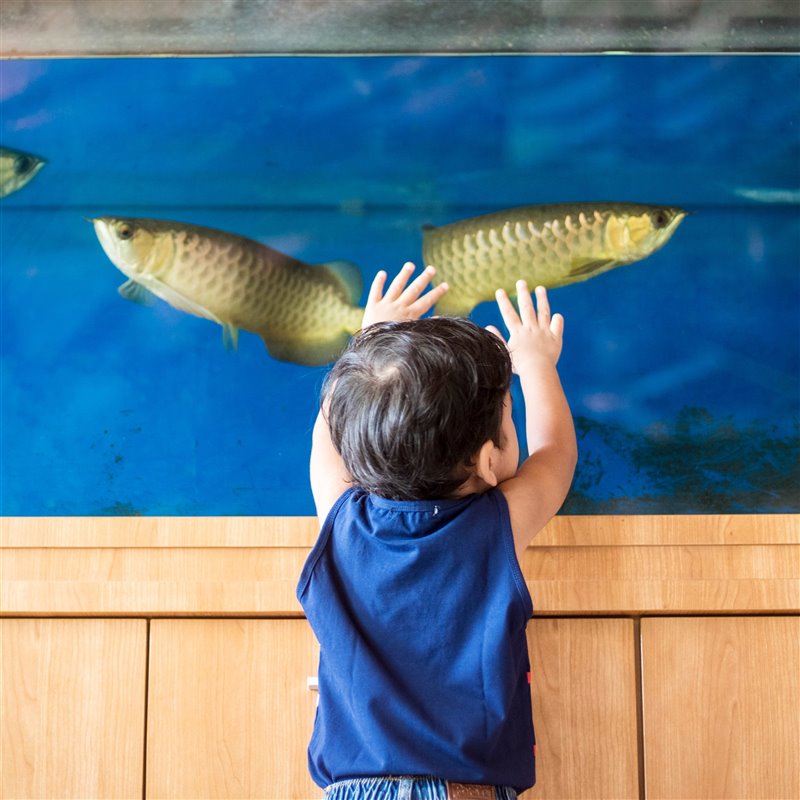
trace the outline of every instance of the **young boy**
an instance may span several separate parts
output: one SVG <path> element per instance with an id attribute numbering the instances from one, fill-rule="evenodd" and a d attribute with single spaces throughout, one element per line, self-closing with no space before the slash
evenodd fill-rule
<path id="1" fill-rule="evenodd" d="M 507 345 L 496 328 L 484 330 L 465 319 L 421 318 L 449 288 L 444 283 L 424 293 L 435 271 L 430 267 L 408 285 L 414 266 L 408 262 L 384 293 L 386 273 L 376 276 L 365 309 L 363 328 L 328 375 L 313 438 L 310 468 L 312 491 L 323 528 L 301 574 L 297 593 L 320 644 L 319 705 L 309 749 L 309 767 L 314 781 L 326 789 L 326 800 L 511 800 L 536 781 L 526 630 L 533 608 L 518 562 L 532 538 L 560 508 L 571 482 L 577 455 L 573 421 L 555 368 L 562 347 L 563 317 L 550 314 L 545 289 L 536 288 L 538 312 L 525 283 L 517 283 L 519 314 L 501 289 L 496 300 L 509 333 Z M 521 466 L 509 390 L 513 369 L 522 379 L 529 456 Z"/>

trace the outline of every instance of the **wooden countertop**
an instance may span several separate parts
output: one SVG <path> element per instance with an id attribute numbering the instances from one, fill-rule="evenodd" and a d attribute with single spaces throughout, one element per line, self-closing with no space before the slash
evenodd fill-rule
<path id="1" fill-rule="evenodd" d="M 295 617 L 303 615 L 294 595 L 296 580 L 318 532 L 315 517 L 232 517 L 210 518 L 149 517 L 101 518 L 70 517 L 10 518 L 0 518 L 0 616 Z M 797 613 L 800 609 L 800 515 L 706 515 L 698 516 L 557 516 L 529 546 L 521 565 L 533 598 L 537 616 Z"/>

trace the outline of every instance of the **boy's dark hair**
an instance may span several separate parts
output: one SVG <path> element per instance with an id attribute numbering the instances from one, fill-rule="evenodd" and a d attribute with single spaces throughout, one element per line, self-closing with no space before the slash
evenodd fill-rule
<path id="1" fill-rule="evenodd" d="M 356 485 L 380 496 L 398 500 L 449 498 L 467 478 L 473 457 L 489 438 L 500 447 L 504 400 L 513 376 L 507 347 L 497 336 L 464 318 L 437 318 L 373 324 L 356 336 L 326 378 L 322 395 L 329 400 L 327 415 L 332 441 Z"/>

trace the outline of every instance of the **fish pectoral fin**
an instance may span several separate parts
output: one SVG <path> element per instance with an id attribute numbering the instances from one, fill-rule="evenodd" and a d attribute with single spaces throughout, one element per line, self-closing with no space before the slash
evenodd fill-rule
<path id="1" fill-rule="evenodd" d="M 612 268 L 620 263 L 617 259 L 608 259 L 604 260 L 600 259 L 591 260 L 587 259 L 582 260 L 573 260 L 570 266 L 569 275 L 573 277 L 583 277 L 588 278 L 594 275 Z"/>
<path id="2" fill-rule="evenodd" d="M 239 329 L 234 325 L 230 323 L 223 323 L 222 327 L 223 329 L 223 342 L 224 346 L 227 351 L 234 351 L 238 350 L 238 339 Z"/>
<path id="3" fill-rule="evenodd" d="M 295 341 L 270 339 L 265 335 L 261 335 L 267 350 L 272 357 L 282 361 L 295 363 L 306 366 L 320 366 L 328 364 L 337 359 L 346 346 L 350 336 L 347 332 L 341 332 L 327 339 L 312 341 Z"/>
<path id="4" fill-rule="evenodd" d="M 151 290 L 154 295 L 164 300 L 178 310 L 203 318 L 208 319 L 221 325 L 226 325 L 214 312 L 202 305 L 177 291 L 167 284 L 159 281 L 153 281 Z"/>
<path id="5" fill-rule="evenodd" d="M 125 299 L 138 304 L 150 306 L 154 304 L 156 296 L 140 284 L 133 280 L 129 280 L 117 288 L 119 294 Z"/>

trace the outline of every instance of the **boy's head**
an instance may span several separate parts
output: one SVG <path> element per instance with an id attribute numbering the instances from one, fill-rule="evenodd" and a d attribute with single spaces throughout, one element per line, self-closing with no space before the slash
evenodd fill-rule
<path id="1" fill-rule="evenodd" d="M 488 442 L 500 451 L 517 444 L 507 400 L 512 374 L 510 357 L 502 340 L 466 319 L 437 318 L 381 323 L 370 326 L 355 337 L 327 377 L 322 395 L 328 400 L 327 418 L 333 443 L 355 483 L 370 492 L 393 499 L 433 499 L 451 496 L 474 474 L 476 456 Z M 513 443 L 504 440 L 511 435 Z"/>

